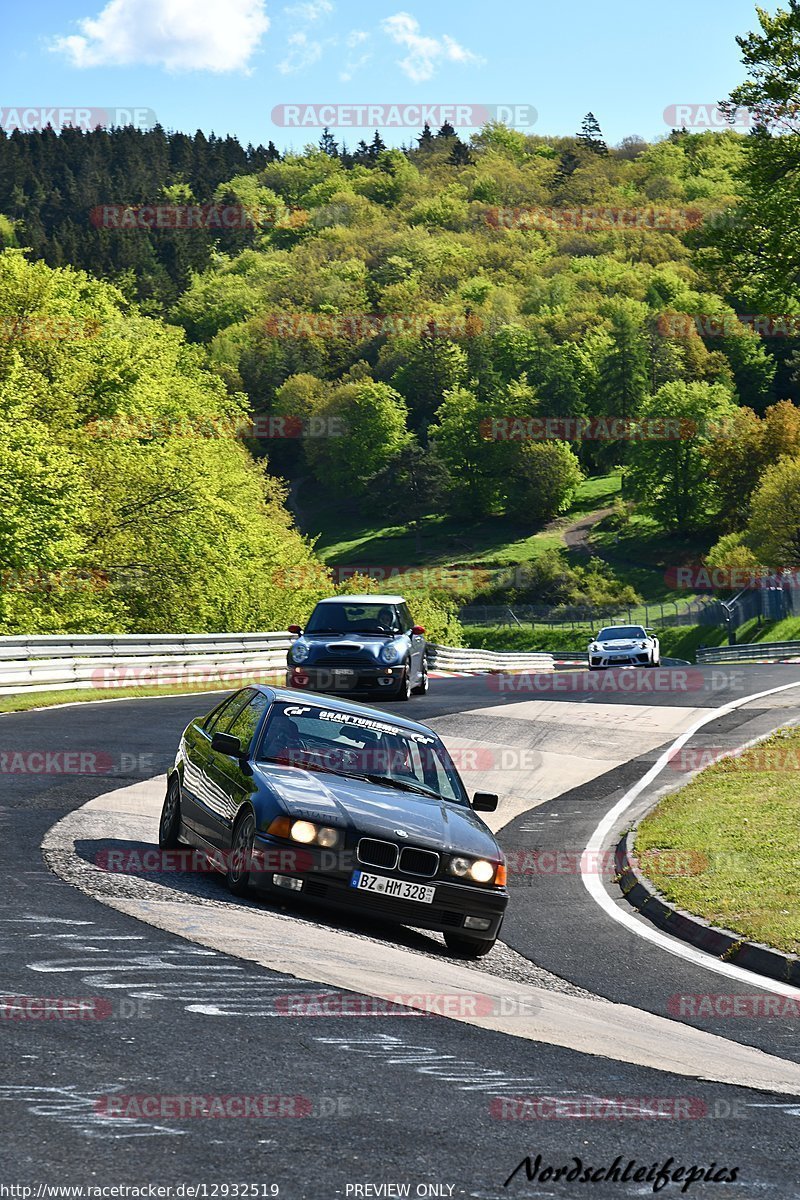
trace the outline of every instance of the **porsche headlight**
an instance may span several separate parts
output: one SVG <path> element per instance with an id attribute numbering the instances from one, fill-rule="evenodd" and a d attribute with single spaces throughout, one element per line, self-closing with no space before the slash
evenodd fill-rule
<path id="1" fill-rule="evenodd" d="M 309 645 L 301 639 L 299 639 L 293 643 L 291 650 L 292 661 L 298 664 L 306 661 L 309 655 Z"/>
<path id="2" fill-rule="evenodd" d="M 382 648 L 380 654 L 381 659 L 388 664 L 398 663 L 400 656 L 400 650 L 395 642 L 388 642 Z"/>

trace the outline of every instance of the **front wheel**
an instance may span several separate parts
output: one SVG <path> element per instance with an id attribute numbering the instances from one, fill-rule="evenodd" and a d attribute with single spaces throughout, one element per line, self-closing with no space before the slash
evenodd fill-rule
<path id="1" fill-rule="evenodd" d="M 447 947 L 453 953 L 466 958 L 478 958 L 489 954 L 495 945 L 497 939 L 476 940 L 465 938 L 459 935 L 445 933 L 444 936 Z"/>
<path id="2" fill-rule="evenodd" d="M 392 700 L 404 702 L 408 701 L 411 696 L 410 665 L 407 665 L 403 670 L 402 678 L 396 690 L 392 696 Z"/>
<path id="3" fill-rule="evenodd" d="M 419 695 L 423 695 L 427 694 L 429 688 L 428 669 L 427 663 L 423 658 L 421 677 L 419 683 L 412 689 L 414 694 Z"/>
<path id="4" fill-rule="evenodd" d="M 180 784 L 178 777 L 174 776 L 169 784 L 162 809 L 159 826 L 159 845 L 161 849 L 171 850 L 178 847 L 181 818 Z"/>
<path id="5" fill-rule="evenodd" d="M 228 888 L 234 895 L 245 896 L 249 889 L 256 825 L 255 818 L 251 811 L 236 824 L 226 875 L 226 883 Z"/>

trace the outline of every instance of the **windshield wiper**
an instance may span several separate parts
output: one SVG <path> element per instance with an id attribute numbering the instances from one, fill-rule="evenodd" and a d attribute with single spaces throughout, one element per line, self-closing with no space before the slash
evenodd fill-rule
<path id="1" fill-rule="evenodd" d="M 421 785 L 405 782 L 396 778 L 378 774 L 358 774 L 350 777 L 363 779 L 370 782 L 395 788 L 401 790 L 408 791 L 438 799 L 442 799 L 440 794 Z"/>

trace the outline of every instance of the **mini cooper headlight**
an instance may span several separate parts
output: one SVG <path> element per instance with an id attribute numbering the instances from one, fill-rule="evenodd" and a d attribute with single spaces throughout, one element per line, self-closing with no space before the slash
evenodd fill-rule
<path id="1" fill-rule="evenodd" d="M 388 642 L 382 648 L 380 654 L 381 659 L 388 664 L 392 664 L 398 662 L 400 655 L 400 650 L 395 642 Z"/>
<path id="2" fill-rule="evenodd" d="M 298 664 L 304 662 L 308 658 L 310 650 L 308 644 L 300 639 L 298 639 L 293 644 L 291 648 L 291 655 L 293 662 Z"/>

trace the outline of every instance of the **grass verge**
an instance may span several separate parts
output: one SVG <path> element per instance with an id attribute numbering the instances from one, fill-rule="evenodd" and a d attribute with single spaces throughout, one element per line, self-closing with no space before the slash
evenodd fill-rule
<path id="1" fill-rule="evenodd" d="M 206 693 L 226 693 L 252 682 L 252 678 L 243 677 L 240 681 L 231 680 L 221 683 L 203 685 L 198 683 L 172 686 L 126 687 L 103 689 L 71 689 L 60 691 L 37 692 L 0 696 L 0 713 L 19 712 L 77 702 L 86 703 L 116 699 L 138 699 L 157 696 L 162 697 Z"/>
<path id="2" fill-rule="evenodd" d="M 722 760 L 706 768 L 686 787 L 664 799 L 639 827 L 636 840 L 636 856 L 647 855 L 647 876 L 667 899 L 683 909 L 758 942 L 798 955 L 800 949 L 800 729 L 785 729 L 735 759 Z M 658 852 L 673 851 L 687 855 L 695 873 L 682 875 L 658 872 Z M 664 862 L 676 861 L 666 854 Z"/>

